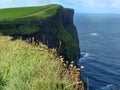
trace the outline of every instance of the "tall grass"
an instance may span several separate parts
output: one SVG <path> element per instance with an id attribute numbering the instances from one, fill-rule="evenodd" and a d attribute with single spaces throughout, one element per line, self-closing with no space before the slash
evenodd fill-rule
<path id="1" fill-rule="evenodd" d="M 74 66 L 73 67 L 72 61 L 70 65 L 68 65 L 68 62 L 64 62 L 62 56 L 58 57 L 55 49 L 48 49 L 48 47 L 40 43 L 36 46 L 35 44 L 34 46 L 34 41 L 32 41 L 32 44 L 28 44 L 29 41 L 25 42 L 21 40 L 19 40 L 11 41 L 11 37 L 7 37 L 1 36 L 0 39 L 0 90 L 83 90 L 83 84 L 80 75 L 79 69 Z"/>

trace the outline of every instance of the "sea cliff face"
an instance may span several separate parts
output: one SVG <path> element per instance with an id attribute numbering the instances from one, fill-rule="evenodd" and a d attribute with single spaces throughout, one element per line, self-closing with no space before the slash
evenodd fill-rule
<path id="1" fill-rule="evenodd" d="M 24 38 L 22 39 L 26 39 L 30 37 L 34 37 L 36 42 L 40 41 L 41 42 L 48 45 L 49 48 L 56 48 L 58 53 L 58 55 L 62 55 L 65 59 L 66 60 L 70 61 L 68 62 L 74 61 L 75 65 L 76 64 L 80 57 L 80 51 L 78 38 L 78 34 L 75 26 L 74 25 L 73 20 L 74 10 L 70 9 L 62 8 L 64 7 L 57 5 L 60 6 L 56 9 L 56 13 L 43 19 L 39 19 L 34 17 L 33 19 L 30 19 L 30 17 L 22 18 L 18 18 L 13 21 L 4 22 L 0 22 L 0 33 L 1 31 L 3 35 L 8 35 L 12 36 L 16 38 L 16 37 L 21 36 Z"/>

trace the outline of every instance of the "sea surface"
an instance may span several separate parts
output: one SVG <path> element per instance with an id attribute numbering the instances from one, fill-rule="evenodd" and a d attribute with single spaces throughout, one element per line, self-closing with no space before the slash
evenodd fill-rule
<path id="1" fill-rule="evenodd" d="M 79 61 L 79 65 L 84 67 L 81 72 L 84 80 L 87 82 L 89 82 L 89 90 L 120 90 L 120 15 L 114 14 L 75 14 L 74 18 L 74 22 L 76 26 L 78 31 L 80 44 L 81 52 L 83 56 Z M 88 77 L 88 81 L 87 79 Z"/>

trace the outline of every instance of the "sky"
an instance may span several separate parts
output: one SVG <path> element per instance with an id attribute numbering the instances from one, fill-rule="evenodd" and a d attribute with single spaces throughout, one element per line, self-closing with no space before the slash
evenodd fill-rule
<path id="1" fill-rule="evenodd" d="M 3 8 L 16 7 L 32 6 L 39 6 L 49 4 L 59 4 L 64 6 L 65 7 L 71 8 L 75 9 L 75 12 L 86 13 L 119 13 L 120 15 L 120 0 L 0 0 L 0 8 Z"/>

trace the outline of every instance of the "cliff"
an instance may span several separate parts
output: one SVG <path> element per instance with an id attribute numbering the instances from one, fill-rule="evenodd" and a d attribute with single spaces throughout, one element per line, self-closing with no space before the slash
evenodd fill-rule
<path id="1" fill-rule="evenodd" d="M 32 37 L 36 38 L 35 39 L 35 42 L 39 42 L 37 41 L 43 42 L 43 43 L 48 45 L 49 48 L 56 48 L 59 55 L 62 55 L 65 59 L 66 60 L 70 61 L 68 62 L 74 61 L 75 65 L 76 64 L 80 57 L 80 52 L 79 45 L 78 36 L 76 28 L 73 23 L 73 18 L 74 10 L 70 9 L 63 8 L 62 6 L 58 5 L 46 5 L 48 6 L 36 7 L 17 8 L 7 9 L 2 9 L 1 8 L 0 13 L 2 13 L 0 19 L 0 33 L 1 31 L 3 35 L 8 35 L 12 36 L 16 38 L 19 36 L 22 36 L 24 40 L 25 39 Z M 19 15 L 16 14 L 16 11 L 19 11 Z M 7 14 L 9 14 L 8 16 L 4 16 Z M 10 13 L 5 13 L 6 11 Z M 28 11 L 29 10 L 31 11 Z M 22 16 L 19 16 L 20 15 Z"/>

